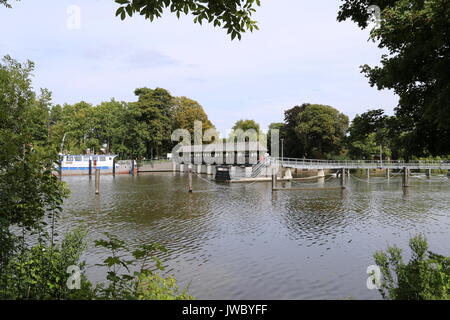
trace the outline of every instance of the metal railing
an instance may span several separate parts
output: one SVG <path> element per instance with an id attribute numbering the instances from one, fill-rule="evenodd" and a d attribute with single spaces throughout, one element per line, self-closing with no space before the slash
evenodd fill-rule
<path id="1" fill-rule="evenodd" d="M 450 169 L 450 160 L 436 160 L 432 161 L 428 160 L 411 161 L 407 162 L 399 160 L 326 160 L 310 159 L 290 158 L 270 157 L 270 163 L 274 165 L 302 167 L 334 167 L 338 168 L 349 167 L 382 168 L 389 167 L 412 167 L 419 168 L 436 167 Z"/>
<path id="2" fill-rule="evenodd" d="M 254 178 L 258 177 L 260 174 L 263 168 L 267 167 L 269 165 L 270 161 L 270 159 L 265 159 L 261 161 L 259 161 L 254 167 L 253 165 L 251 177 Z"/>

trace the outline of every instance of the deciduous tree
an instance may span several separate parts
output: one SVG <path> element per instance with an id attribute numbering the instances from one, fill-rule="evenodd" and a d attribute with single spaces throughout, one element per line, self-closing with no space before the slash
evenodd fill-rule
<path id="1" fill-rule="evenodd" d="M 415 142 L 409 143 L 407 153 L 418 155 L 427 154 L 438 155 L 450 153 L 450 88 L 450 74 L 447 69 L 450 64 L 450 0 L 445 0 L 344 0 L 338 15 L 338 21 L 350 19 L 357 23 L 362 29 L 368 28 L 369 15 L 368 9 L 371 4 L 379 7 L 381 12 L 379 27 L 372 30 L 370 34 L 370 39 L 378 43 L 378 47 L 388 52 L 382 56 L 381 66 L 371 67 L 367 65 L 362 66 L 362 71 L 369 79 L 371 85 L 380 89 L 391 89 L 401 98 L 395 111 L 406 140 Z"/>

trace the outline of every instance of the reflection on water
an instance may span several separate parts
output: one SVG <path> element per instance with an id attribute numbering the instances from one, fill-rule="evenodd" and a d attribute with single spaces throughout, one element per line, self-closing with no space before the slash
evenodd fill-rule
<path id="1" fill-rule="evenodd" d="M 345 191 L 279 191 L 272 194 L 270 182 L 245 185 L 217 185 L 194 176 L 194 194 L 187 193 L 187 178 L 184 174 L 158 173 L 138 176 L 101 176 L 101 194 L 96 197 L 94 179 L 85 176 L 64 178 L 73 193 L 66 203 L 59 229 L 67 230 L 81 224 L 87 227 L 90 239 L 99 239 L 104 232 L 111 232 L 134 246 L 150 242 L 160 242 L 169 249 L 170 254 L 163 256 L 168 272 L 176 277 L 181 285 L 190 285 L 190 292 L 199 299 L 333 299 L 351 297 L 362 299 L 379 299 L 378 292 L 366 289 L 367 267 L 373 263 L 372 254 L 392 243 L 406 249 L 411 234 L 424 233 L 428 238 L 432 249 L 443 254 L 450 255 L 449 229 L 450 225 L 450 180 L 444 177 L 437 177 L 430 180 L 411 178 L 411 187 L 404 193 L 400 178 L 393 178 L 388 182 L 382 178 L 373 178 L 368 182 L 352 180 Z M 104 279 L 104 270 L 93 266 L 105 257 L 104 249 L 91 246 L 86 253 L 89 277 L 95 281 Z M 339 187 L 338 178 L 317 184 L 316 186 Z M 292 187 L 302 186 L 302 182 L 291 182 Z M 310 180 L 306 186 L 313 187 Z"/>

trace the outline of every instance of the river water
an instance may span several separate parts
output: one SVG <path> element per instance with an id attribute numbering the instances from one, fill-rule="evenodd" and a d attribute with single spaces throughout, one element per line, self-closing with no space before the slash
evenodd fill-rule
<path id="1" fill-rule="evenodd" d="M 217 184 L 195 176 L 193 180 L 194 194 L 187 193 L 187 175 L 176 173 L 155 173 L 136 176 L 101 176 L 101 195 L 95 196 L 94 179 L 84 176 L 64 177 L 71 190 L 71 197 L 65 202 L 63 214 L 59 222 L 60 229 L 67 230 L 79 225 L 86 226 L 89 240 L 102 238 L 104 232 L 114 233 L 133 247 L 150 242 L 159 242 L 169 249 L 169 254 L 163 256 L 166 272 L 175 276 L 181 286 L 189 285 L 189 292 L 198 299 L 381 299 L 378 291 L 367 289 L 367 267 L 374 264 L 373 253 L 392 244 L 407 249 L 409 237 L 422 232 L 429 241 L 432 251 L 450 256 L 450 179 L 442 176 L 428 180 L 424 177 L 411 178 L 411 188 L 403 191 L 400 177 L 394 177 L 389 182 L 383 178 L 373 178 L 368 181 L 351 178 L 346 190 L 279 191 L 272 193 L 270 183 L 238 184 Z M 94 281 L 104 281 L 105 269 L 94 266 L 107 256 L 104 250 L 97 247 L 90 245 L 84 257 L 89 278 Z M 339 179 L 330 179 L 323 183 L 292 182 L 292 187 L 339 187 Z M 405 257 L 409 258 L 409 249 L 405 251 Z"/>

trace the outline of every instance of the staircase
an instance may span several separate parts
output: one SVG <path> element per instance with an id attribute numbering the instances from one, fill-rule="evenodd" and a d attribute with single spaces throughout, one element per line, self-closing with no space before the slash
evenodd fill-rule
<path id="1" fill-rule="evenodd" d="M 258 177 L 261 173 L 262 170 L 268 166 L 269 166 L 270 162 L 269 159 L 265 159 L 261 161 L 260 161 L 255 165 L 253 166 L 252 171 L 251 177 L 254 178 Z"/>

